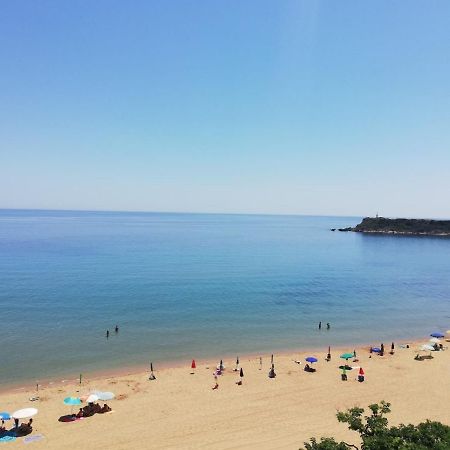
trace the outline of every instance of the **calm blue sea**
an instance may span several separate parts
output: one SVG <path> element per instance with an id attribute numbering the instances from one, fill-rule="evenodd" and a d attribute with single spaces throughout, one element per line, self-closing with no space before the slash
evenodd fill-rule
<path id="1" fill-rule="evenodd" d="M 382 236 L 332 232 L 329 228 L 354 225 L 361 220 L 355 217 L 328 217 L 86 212 L 0 210 L 0 280 L 1 344 L 0 383 L 72 375 L 102 369 L 118 368 L 161 361 L 316 347 L 340 344 L 375 343 L 427 335 L 434 329 L 450 329 L 450 238 Z M 105 331 L 118 323 L 121 332 L 105 340 Z M 332 323 L 330 331 L 316 329 L 319 321 Z"/>

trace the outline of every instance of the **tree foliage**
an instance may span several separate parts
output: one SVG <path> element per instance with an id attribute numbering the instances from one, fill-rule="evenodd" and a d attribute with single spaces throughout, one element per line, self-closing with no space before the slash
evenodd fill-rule
<path id="1" fill-rule="evenodd" d="M 356 407 L 350 409 L 345 412 L 338 412 L 337 416 L 338 422 L 347 423 L 349 429 L 355 431 L 359 434 L 361 444 L 351 444 L 343 441 L 338 442 L 333 438 L 322 438 L 318 441 L 312 437 L 309 443 L 305 443 L 305 450 L 347 450 L 351 449 L 360 450 L 450 450 L 450 427 L 438 422 L 427 421 L 416 426 L 411 424 L 407 425 L 402 424 L 397 427 L 389 427 L 386 415 L 391 411 L 389 403 L 382 401 L 378 404 L 369 405 L 370 414 L 364 417 L 364 409 Z"/>

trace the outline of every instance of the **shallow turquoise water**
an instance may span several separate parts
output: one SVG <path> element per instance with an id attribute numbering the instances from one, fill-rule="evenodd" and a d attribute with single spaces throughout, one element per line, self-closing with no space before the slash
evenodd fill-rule
<path id="1" fill-rule="evenodd" d="M 357 224 L 361 218 L 285 216 L 20 211 L 2 210 L 0 214 L 0 292 L 2 351 L 0 383 L 76 374 L 82 372 L 173 360 L 298 348 L 386 341 L 427 335 L 434 329 L 450 329 L 450 238 L 383 236 L 330 232 L 330 228 Z M 121 327 L 119 335 L 105 339 L 105 330 L 117 324 Z M 319 320 L 332 323 L 331 331 L 316 330 Z"/>

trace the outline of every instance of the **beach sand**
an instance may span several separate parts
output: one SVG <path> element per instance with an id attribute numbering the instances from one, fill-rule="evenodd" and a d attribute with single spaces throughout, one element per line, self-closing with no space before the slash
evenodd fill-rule
<path id="1" fill-rule="evenodd" d="M 370 359 L 368 349 L 356 349 L 360 362 L 351 364 L 363 367 L 367 380 L 363 383 L 356 382 L 357 370 L 348 371 L 348 382 L 341 382 L 339 354 L 354 348 L 332 350 L 332 362 L 325 362 L 326 351 L 275 355 L 276 379 L 269 379 L 270 355 L 263 355 L 263 369 L 259 371 L 259 357 L 240 357 L 244 373 L 243 386 L 237 386 L 238 374 L 232 371 L 235 362 L 231 359 L 224 361 L 226 368 L 224 375 L 219 377 L 219 390 L 211 390 L 214 381 L 212 373 L 218 361 L 198 364 L 194 375 L 190 375 L 190 362 L 184 367 L 167 368 L 156 372 L 157 380 L 149 382 L 147 373 L 142 373 L 85 380 L 80 388 L 76 383 L 40 388 L 40 401 L 30 402 L 29 397 L 35 394 L 30 385 L 30 391 L 16 389 L 1 393 L 0 409 L 11 412 L 23 407 L 36 407 L 40 412 L 35 416 L 33 434 L 43 434 L 43 439 L 30 444 L 32 448 L 41 449 L 85 448 L 88 443 L 89 448 L 140 449 L 299 449 L 309 437 L 331 436 L 351 442 L 357 442 L 357 435 L 336 421 L 336 412 L 356 405 L 363 407 L 382 400 L 391 401 L 390 423 L 417 423 L 426 419 L 438 420 L 450 425 L 450 351 L 433 352 L 434 360 L 414 361 L 415 350 L 413 345 L 410 349 L 397 348 L 394 355 L 374 356 Z M 70 413 L 70 408 L 62 403 L 65 397 L 85 394 L 94 389 L 114 392 L 118 398 L 108 402 L 114 412 L 62 424 L 57 418 Z M 312 354 L 319 359 L 316 373 L 303 372 L 304 358 Z M 23 445 L 23 438 L 7 445 L 12 448 Z M 303 360 L 301 365 L 296 364 L 293 360 Z"/>

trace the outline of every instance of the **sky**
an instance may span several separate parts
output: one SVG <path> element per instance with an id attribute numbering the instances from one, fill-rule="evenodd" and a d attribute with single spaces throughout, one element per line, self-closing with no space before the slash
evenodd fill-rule
<path id="1" fill-rule="evenodd" d="M 378 2 L 293 0 L 148 1 L 17 0 L 0 3 L 0 208 L 25 208 L 336 215 L 411 217 L 450 217 L 450 1 L 439 1 Z"/>

